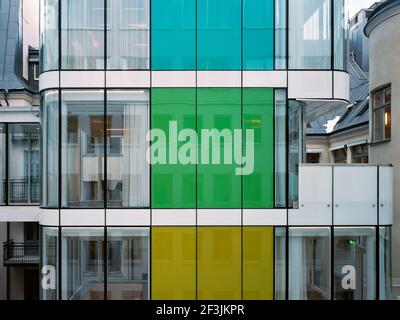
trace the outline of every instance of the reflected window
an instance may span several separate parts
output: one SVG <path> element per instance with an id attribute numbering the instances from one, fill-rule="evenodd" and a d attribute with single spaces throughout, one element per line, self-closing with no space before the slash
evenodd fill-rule
<path id="1" fill-rule="evenodd" d="M 62 276 L 62 300 L 102 300 L 105 298 L 104 291 L 104 273 L 103 269 L 104 261 L 104 228 L 68 228 L 66 227 L 62 229 Z"/>
<path id="2" fill-rule="evenodd" d="M 289 228 L 289 300 L 329 300 L 331 296 L 331 243 L 330 245 L 331 233 L 330 228 Z"/>
<path id="3" fill-rule="evenodd" d="M 373 142 L 379 142 L 391 139 L 391 88 L 390 86 L 376 91 L 372 94 L 372 98 L 373 108 L 372 107 L 373 115 Z"/>
<path id="4" fill-rule="evenodd" d="M 376 243 L 375 228 L 370 227 L 350 228 L 334 228 L 334 290 L 335 294 L 334 298 L 337 300 L 374 300 L 376 295 Z"/>
<path id="5" fill-rule="evenodd" d="M 107 299 L 112 300 L 145 300 L 149 298 L 149 230 L 146 228 L 107 228 Z"/>
<path id="6" fill-rule="evenodd" d="M 62 105 L 61 109 L 62 119 L 61 137 L 62 137 L 61 155 L 62 159 L 62 182 L 61 186 L 62 194 L 62 207 L 104 207 L 104 92 L 99 90 L 97 91 L 84 91 L 62 90 Z"/>
<path id="7" fill-rule="evenodd" d="M 354 163 L 367 164 L 369 161 L 369 148 L 368 144 L 361 144 L 363 145 L 358 145 L 353 147 L 352 150 L 352 162 Z"/>
<path id="8" fill-rule="evenodd" d="M 2 205 L 6 204 L 6 197 L 7 199 L 6 190 L 7 190 L 6 185 L 6 132 L 6 125 L 4 124 L 0 124 L 0 205 Z"/>

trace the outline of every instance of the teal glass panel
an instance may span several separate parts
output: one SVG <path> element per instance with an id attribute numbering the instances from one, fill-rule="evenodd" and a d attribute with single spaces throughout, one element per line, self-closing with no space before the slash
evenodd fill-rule
<path id="1" fill-rule="evenodd" d="M 196 0 L 152 0 L 152 70 L 195 70 L 196 66 Z"/>
<path id="2" fill-rule="evenodd" d="M 247 88 L 243 90 L 243 123 L 245 147 L 246 164 L 243 171 L 243 185 L 243 208 L 274 208 L 274 93 L 272 88 Z M 250 132 L 254 139 L 250 139 Z M 253 151 L 254 157 L 250 156 Z M 250 148 L 254 149 L 250 152 Z"/>
<path id="3" fill-rule="evenodd" d="M 234 154 L 234 147 L 239 147 L 241 152 L 241 144 L 235 144 L 234 129 L 241 129 L 241 89 L 227 89 L 217 88 L 209 89 L 203 88 L 198 90 L 197 121 L 197 125 L 199 137 L 199 158 L 197 186 L 198 186 L 198 208 L 241 208 L 241 180 L 240 171 L 241 165 L 235 163 Z M 241 133 L 239 130 L 239 143 L 241 139 Z"/>
<path id="4" fill-rule="evenodd" d="M 274 66 L 274 0 L 243 0 L 243 70 L 272 70 Z"/>
<path id="5" fill-rule="evenodd" d="M 241 34 L 242 30 L 241 23 L 242 18 L 241 11 L 241 0 L 198 0 L 198 70 L 241 70 Z"/>
<path id="6" fill-rule="evenodd" d="M 195 134 L 196 124 L 195 116 L 196 110 L 196 93 L 195 89 L 189 88 L 178 88 L 174 89 L 166 88 L 152 89 L 152 129 L 158 129 L 165 133 L 166 138 L 164 143 L 159 140 L 152 143 L 154 148 L 156 143 L 162 148 L 164 148 L 166 160 L 162 162 L 162 150 L 161 149 L 155 154 L 160 160 L 157 164 L 152 156 L 153 163 L 151 172 L 152 190 L 152 208 L 196 208 L 196 167 L 197 143 Z M 191 130 L 194 134 L 193 138 L 179 136 L 183 133 L 182 129 Z M 184 153 L 183 158 L 178 156 L 178 151 Z"/>

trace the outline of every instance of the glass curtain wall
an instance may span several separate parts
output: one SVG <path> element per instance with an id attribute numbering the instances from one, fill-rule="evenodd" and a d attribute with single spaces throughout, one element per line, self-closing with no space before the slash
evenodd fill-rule
<path id="1" fill-rule="evenodd" d="M 286 271 L 287 273 L 286 262 L 287 228 L 283 227 L 276 227 L 274 233 L 274 238 L 275 242 L 274 247 L 274 268 L 275 278 L 274 289 L 275 287 L 274 298 L 276 300 L 286 300 Z"/>
<path id="2" fill-rule="evenodd" d="M 59 0 L 40 0 L 40 44 L 41 42 L 40 51 L 40 72 L 59 69 L 59 18 Z"/>
<path id="3" fill-rule="evenodd" d="M 116 207 L 120 208 L 137 207 L 149 207 L 150 188 L 149 184 L 150 176 L 150 169 L 146 157 L 147 146 L 146 135 L 149 129 L 149 92 L 142 90 L 107 90 L 107 207 Z"/>
<path id="4" fill-rule="evenodd" d="M 374 300 L 376 296 L 376 233 L 374 227 L 345 228 L 334 228 L 334 290 L 335 294 L 334 298 L 337 300 Z"/>
<path id="5" fill-rule="evenodd" d="M 331 69 L 331 59 L 332 55 L 331 44 L 331 0 L 289 0 L 289 69 Z"/>
<path id="6" fill-rule="evenodd" d="M 286 15 L 287 7 L 287 0 L 275 0 L 275 69 L 287 69 L 287 52 L 286 54 L 287 45 L 286 41 L 287 37 L 287 13 Z"/>
<path id="7" fill-rule="evenodd" d="M 59 94 L 58 90 L 50 90 L 42 93 L 41 96 L 41 122 L 42 126 L 41 143 L 42 156 L 41 161 L 42 169 L 41 190 L 41 206 L 50 208 L 59 207 L 59 144 Z"/>
<path id="8" fill-rule="evenodd" d="M 61 96 L 62 101 L 61 112 L 62 121 L 61 128 L 61 173 L 62 175 L 61 194 L 62 207 L 84 207 L 93 208 L 104 207 L 104 93 L 102 90 L 85 91 L 67 90 L 63 90 Z"/>
<path id="9" fill-rule="evenodd" d="M 59 282 L 58 283 L 59 271 L 59 227 L 45 227 L 41 226 L 40 229 L 40 268 L 41 272 L 40 291 L 40 300 L 59 300 L 58 288 Z"/>
<path id="10" fill-rule="evenodd" d="M 107 228 L 107 300 L 145 300 L 149 299 L 149 230 L 145 228 Z"/>
<path id="11" fill-rule="evenodd" d="M 331 296 L 331 228 L 289 228 L 289 300 L 329 300 Z"/>
<path id="12" fill-rule="evenodd" d="M 149 61 L 150 13 L 150 0 L 107 0 L 107 23 L 106 27 L 107 33 L 107 68 L 123 70 L 131 69 L 149 69 Z"/>
<path id="13" fill-rule="evenodd" d="M 334 12 L 333 11 L 334 21 L 334 69 L 343 70 L 347 70 L 347 50 L 348 52 L 347 43 L 347 20 L 345 12 L 345 4 L 346 0 L 333 0 Z"/>
<path id="14" fill-rule="evenodd" d="M 11 205 L 28 205 L 39 203 L 40 156 L 39 154 L 40 150 L 40 129 L 39 124 L 8 124 L 8 131 L 8 203 Z"/>
<path id="15" fill-rule="evenodd" d="M 0 124 L 0 205 L 2 205 L 6 204 L 6 197 L 7 199 L 6 190 L 7 190 L 6 183 L 6 152 L 6 125 L 4 124 Z"/>
<path id="16" fill-rule="evenodd" d="M 287 169 L 286 167 L 287 151 L 286 135 L 287 123 L 286 117 L 287 109 L 286 89 L 275 89 L 275 160 L 275 207 L 284 208 L 287 206 L 286 195 L 286 179 Z"/>
<path id="17" fill-rule="evenodd" d="M 105 0 L 62 0 L 61 5 L 61 69 L 89 70 L 104 69 L 104 52 L 105 4 Z"/>
<path id="18" fill-rule="evenodd" d="M 380 295 L 379 299 L 384 300 L 391 300 L 395 297 L 392 294 L 392 261 L 391 257 L 392 249 L 391 241 L 392 235 L 392 231 L 391 227 L 380 227 L 379 230 L 379 275 L 380 291 Z"/>

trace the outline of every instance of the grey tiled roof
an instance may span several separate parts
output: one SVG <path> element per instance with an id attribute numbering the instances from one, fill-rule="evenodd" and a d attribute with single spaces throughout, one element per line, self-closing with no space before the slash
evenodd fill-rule
<path id="1" fill-rule="evenodd" d="M 32 90 L 22 76 L 22 52 L 23 48 L 22 39 L 22 21 L 20 21 L 21 7 L 22 1 L 16 0 L 0 0 L 0 90 L 5 89 L 11 90 L 16 89 L 25 89 Z"/>

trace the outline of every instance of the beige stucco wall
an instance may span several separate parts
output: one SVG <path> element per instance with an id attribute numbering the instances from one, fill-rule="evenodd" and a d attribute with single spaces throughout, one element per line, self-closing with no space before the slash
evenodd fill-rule
<path id="1" fill-rule="evenodd" d="M 400 105 L 400 13 L 383 22 L 373 29 L 370 35 L 370 92 L 387 84 L 391 84 L 392 88 L 392 136 L 391 141 L 372 145 L 370 149 L 370 159 L 371 163 L 393 164 L 394 168 L 394 184 L 393 188 L 394 194 L 394 213 L 393 240 L 393 275 L 395 284 L 400 286 L 400 262 L 398 250 L 400 243 L 400 214 L 399 216 L 400 207 Z M 370 122 L 372 125 L 372 114 L 370 111 Z M 371 109 L 372 103 L 369 104 Z"/>

